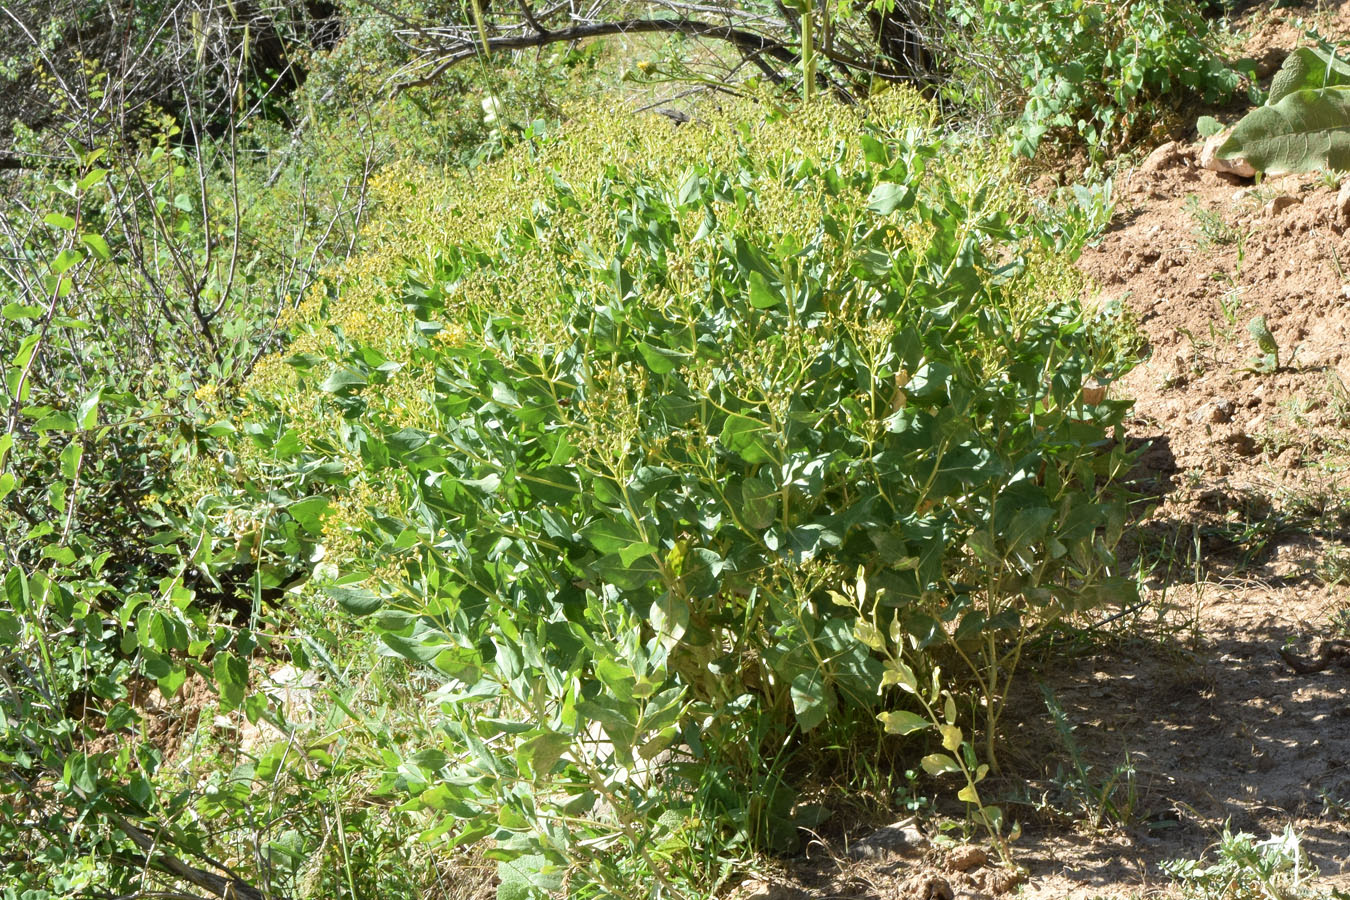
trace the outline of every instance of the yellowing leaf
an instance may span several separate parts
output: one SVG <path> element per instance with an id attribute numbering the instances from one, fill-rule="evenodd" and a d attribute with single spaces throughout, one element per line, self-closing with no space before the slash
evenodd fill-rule
<path id="1" fill-rule="evenodd" d="M 918 681 L 912 670 L 903 661 L 895 660 L 885 664 L 882 681 L 882 687 L 897 685 L 909 693 L 917 693 Z"/>
<path id="2" fill-rule="evenodd" d="M 959 726 L 951 725 L 939 725 L 939 730 L 943 737 L 942 743 L 944 748 L 954 753 L 959 749 L 963 739 L 963 734 L 962 730 Z"/>
<path id="3" fill-rule="evenodd" d="M 928 720 L 923 717 L 908 711 L 892 711 L 879 714 L 878 718 L 884 725 L 887 734 L 906 735 L 923 729 L 929 726 Z"/>
<path id="4" fill-rule="evenodd" d="M 854 634 L 857 639 L 871 649 L 879 651 L 883 649 L 886 643 L 880 631 L 873 623 L 860 619 L 855 623 Z"/>
<path id="5" fill-rule="evenodd" d="M 979 802 L 978 793 L 972 785 L 967 785 L 958 792 L 957 798 L 967 803 L 978 804 Z"/>
<path id="6" fill-rule="evenodd" d="M 962 771 L 956 760 L 944 754 L 931 754 L 924 757 L 921 761 L 921 766 L 929 775 L 938 776 Z"/>

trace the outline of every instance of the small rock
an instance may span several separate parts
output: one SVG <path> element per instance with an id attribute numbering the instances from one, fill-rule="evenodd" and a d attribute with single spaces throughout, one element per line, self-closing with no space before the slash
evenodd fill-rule
<path id="1" fill-rule="evenodd" d="M 954 892 L 949 882 L 944 878 L 930 872 L 922 872 L 908 878 L 901 884 L 898 896 L 904 900 L 954 900 Z"/>
<path id="2" fill-rule="evenodd" d="M 1276 457 L 1276 464 L 1288 470 L 1293 470 L 1300 467 L 1302 460 L 1302 453 L 1300 449 L 1296 447 L 1290 447 Z"/>
<path id="3" fill-rule="evenodd" d="M 1154 149 L 1144 160 L 1140 166 L 1140 172 L 1156 172 L 1173 167 L 1181 161 L 1180 145 L 1175 141 L 1169 141 Z"/>
<path id="4" fill-rule="evenodd" d="M 1233 428 L 1224 432 L 1215 435 L 1218 442 L 1228 446 L 1238 454 L 1244 456 L 1253 456 L 1259 451 L 1255 440 L 1248 432 L 1240 428 Z"/>
<path id="5" fill-rule="evenodd" d="M 1350 180 L 1348 180 L 1340 186 L 1336 201 L 1336 208 L 1340 215 L 1343 221 L 1350 222 Z"/>
<path id="6" fill-rule="evenodd" d="M 1302 201 L 1298 198 L 1288 195 L 1283 195 L 1274 198 L 1267 203 L 1263 210 L 1263 215 L 1270 219 L 1278 216 L 1291 207 L 1295 205 L 1301 204 Z"/>
<path id="7" fill-rule="evenodd" d="M 738 900 L 795 900 L 801 896 L 801 892 L 794 888 L 781 884 L 768 882 L 757 879 L 750 879 L 741 883 L 735 894 Z"/>
<path id="8" fill-rule="evenodd" d="M 852 859 L 875 859 L 891 856 L 920 856 L 927 850 L 930 842 L 919 830 L 912 819 L 905 819 L 879 829 L 867 837 L 853 844 L 847 852 Z"/>
<path id="9" fill-rule="evenodd" d="M 1231 128 L 1207 138 L 1201 152 L 1200 159 L 1201 167 L 1219 174 L 1233 175 L 1242 178 L 1251 178 L 1255 176 L 1256 172 L 1253 166 L 1245 160 L 1240 158 L 1228 159 L 1220 159 L 1217 155 L 1219 149 L 1231 134 Z"/>
<path id="10" fill-rule="evenodd" d="M 988 860 L 988 856 L 985 850 L 977 846 L 971 845 L 961 845 L 948 852 L 946 860 L 948 866 L 956 871 L 964 872 L 985 864 Z"/>
<path id="11" fill-rule="evenodd" d="M 1228 399 L 1220 399 L 1214 403 L 1210 409 L 1210 414 L 1209 419 L 1212 424 L 1225 424 L 1232 421 L 1233 413 L 1233 405 Z"/>

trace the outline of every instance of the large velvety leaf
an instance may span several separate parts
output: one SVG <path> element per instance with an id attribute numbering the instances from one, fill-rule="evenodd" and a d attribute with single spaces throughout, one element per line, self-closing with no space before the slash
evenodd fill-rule
<path id="1" fill-rule="evenodd" d="M 1350 86 L 1299 90 L 1289 94 L 1274 105 L 1257 108 L 1240 121 L 1219 152 L 1221 158 L 1243 157 L 1257 170 L 1268 174 L 1282 174 L 1320 170 L 1350 170 Z"/>
<path id="2" fill-rule="evenodd" d="M 1281 69 L 1273 79 L 1266 106 L 1274 105 L 1290 94 L 1303 89 L 1317 89 L 1333 86 L 1350 84 L 1350 65 L 1321 51 L 1310 48 L 1298 48 L 1287 57 Z"/>

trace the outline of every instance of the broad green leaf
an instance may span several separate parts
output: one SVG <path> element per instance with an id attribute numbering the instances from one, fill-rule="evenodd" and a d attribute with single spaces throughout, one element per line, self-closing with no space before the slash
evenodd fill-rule
<path id="1" fill-rule="evenodd" d="M 61 473 L 63 478 L 72 481 L 77 477 L 83 455 L 83 448 L 78 440 L 72 440 L 64 449 L 60 455 Z"/>
<path id="2" fill-rule="evenodd" d="M 926 718 L 908 711 L 892 711 L 879 714 L 878 718 L 883 723 L 886 732 L 890 734 L 905 735 L 928 728 L 931 724 Z"/>
<path id="3" fill-rule="evenodd" d="M 1275 105 L 1285 97 L 1299 90 L 1314 89 L 1350 84 L 1350 65 L 1322 51 L 1311 48 L 1297 48 L 1287 57 L 1278 73 L 1274 76 L 1266 102 L 1267 106 Z"/>
<path id="4" fill-rule="evenodd" d="M 516 752 L 517 759 L 522 766 L 540 776 L 549 774 L 562 755 L 571 745 L 571 739 L 566 735 L 555 732 L 546 732 L 527 740 Z"/>
<path id="5" fill-rule="evenodd" d="M 674 370 L 685 360 L 689 358 L 689 354 L 679 352 L 646 342 L 638 343 L 637 348 L 648 368 L 655 374 L 666 374 Z"/>
<path id="6" fill-rule="evenodd" d="M 416 662 L 430 665 L 445 646 L 441 643 L 429 644 L 419 640 L 407 638 L 396 634 L 388 633 L 381 633 L 380 637 L 382 642 L 401 656 Z"/>
<path id="7" fill-rule="evenodd" d="M 228 711 L 237 707 L 243 702 L 247 689 L 249 675 L 247 662 L 228 650 L 216 654 L 213 666 L 213 672 L 220 694 L 222 707 Z"/>
<path id="8" fill-rule="evenodd" d="M 111 256 L 109 247 L 105 239 L 101 236 L 96 234 L 87 233 L 80 236 L 80 240 L 101 260 L 109 260 Z"/>
<path id="9" fill-rule="evenodd" d="M 77 407 L 76 420 L 77 426 L 82 430 L 87 430 L 97 425 L 98 412 L 102 397 L 101 390 L 95 390 L 83 398 Z"/>
<path id="10" fill-rule="evenodd" d="M 791 680 L 790 693 L 797 722 L 803 731 L 809 731 L 820 725 L 825 719 L 831 708 L 830 697 L 821 672 L 800 673 Z"/>
<path id="11" fill-rule="evenodd" d="M 749 275 L 749 300 L 752 307 L 759 309 L 767 309 L 778 305 L 781 301 L 781 296 L 771 288 L 765 276 L 753 270 Z"/>
<path id="12" fill-rule="evenodd" d="M 86 191 L 102 183 L 106 178 L 109 173 L 109 169 L 97 168 L 92 169 L 75 184 L 79 191 Z M 92 159 L 87 159 L 86 164 L 92 162 Z"/>
<path id="13" fill-rule="evenodd" d="M 364 374 L 348 369 L 338 369 L 320 384 L 320 390 L 330 393 L 338 393 L 367 385 L 369 381 Z"/>
<path id="14" fill-rule="evenodd" d="M 335 586 L 328 588 L 328 593 L 342 608 L 355 615 L 365 615 L 375 612 L 385 603 L 381 597 L 368 589 L 357 587 Z"/>
<path id="15" fill-rule="evenodd" d="M 748 463 L 761 463 L 774 461 L 770 449 L 770 430 L 767 425 L 745 416 L 734 413 L 726 419 L 721 435 L 721 442 Z"/>
<path id="16" fill-rule="evenodd" d="M 68 215 L 56 212 L 45 215 L 43 221 L 53 227 L 68 231 L 73 230 L 76 226 L 76 220 Z"/>
<path id="17" fill-rule="evenodd" d="M 1054 511 L 1048 507 L 1034 507 L 1019 510 L 1013 517 L 1004 536 L 1006 543 L 1006 551 L 1009 556 L 1018 554 L 1043 538 L 1049 525 L 1055 517 Z"/>
<path id="18" fill-rule="evenodd" d="M 748 477 L 743 479 L 740 486 L 741 502 L 738 513 L 746 525 L 753 529 L 764 529 L 769 527 L 778 519 L 778 510 L 779 492 L 774 490 L 770 484 L 760 478 Z"/>
<path id="19" fill-rule="evenodd" d="M 3 307 L 0 311 L 0 316 L 11 321 L 17 321 L 23 319 L 33 319 L 40 318 L 45 311 L 42 306 L 21 304 L 16 302 L 11 302 Z"/>
<path id="20" fill-rule="evenodd" d="M 873 189 L 868 199 L 868 209 L 886 217 L 898 209 L 906 209 L 913 203 L 913 192 L 910 186 L 888 182 L 882 182 Z"/>
<path id="21" fill-rule="evenodd" d="M 631 566 L 636 561 L 656 552 L 658 547 L 644 541 L 640 532 L 635 524 L 625 519 L 609 518 L 592 522 L 581 530 L 581 534 L 595 549 L 604 554 L 618 554 L 624 566 Z"/>
<path id="22" fill-rule="evenodd" d="M 11 567 L 6 574 L 4 582 L 6 598 L 10 607 L 16 612 L 24 615 L 29 609 L 30 594 L 29 581 L 23 569 L 17 565 Z"/>
<path id="23" fill-rule="evenodd" d="M 313 496 L 294 502 L 287 508 L 287 512 L 307 532 L 312 535 L 318 535 L 322 530 L 322 517 L 329 505 L 328 498 L 321 496 Z"/>
<path id="24" fill-rule="evenodd" d="M 958 799 L 971 804 L 978 804 L 980 801 L 977 791 L 973 785 L 966 785 L 957 794 Z"/>
<path id="25" fill-rule="evenodd" d="M 1219 151 L 1220 158 L 1244 158 L 1258 171 L 1271 175 L 1322 170 L 1350 170 L 1350 85 L 1325 88 L 1297 90 L 1285 96 L 1276 104 L 1255 109 L 1240 121 Z"/>

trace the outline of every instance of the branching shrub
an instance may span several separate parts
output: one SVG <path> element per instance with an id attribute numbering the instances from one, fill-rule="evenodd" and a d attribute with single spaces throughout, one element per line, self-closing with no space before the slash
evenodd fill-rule
<path id="1" fill-rule="evenodd" d="M 366 620 L 386 650 L 440 677 L 422 747 L 391 762 L 386 785 L 433 818 L 427 839 L 496 840 L 495 854 L 537 887 L 631 891 L 656 882 L 669 897 L 707 888 L 720 870 L 708 847 L 789 846 L 806 817 L 784 775 L 786 760 L 826 722 L 873 730 L 884 671 L 875 621 L 928 678 L 944 660 L 976 679 L 991 730 L 1022 639 L 1061 616 L 1130 596 L 1128 585 L 1109 576 L 1122 510 L 1103 492 L 1126 458 L 1108 439 L 1125 406 L 1083 388 L 1109 365 L 1076 309 L 1034 276 L 1048 252 L 1074 253 L 1101 212 L 1090 207 L 1053 216 L 1017 199 L 1005 158 L 937 138 L 926 106 L 900 91 L 864 115 L 833 107 L 783 119 L 742 104 L 677 130 L 584 112 L 557 141 L 446 188 L 415 172 L 389 175 L 376 190 L 401 215 L 373 225 L 385 247 L 345 267 L 336 296 L 314 299 L 302 314 L 292 355 L 261 365 L 253 387 L 312 458 L 343 465 L 350 481 L 326 527 L 337 602 Z M 867 609 L 831 597 L 860 568 L 868 573 Z"/>

